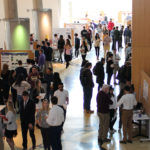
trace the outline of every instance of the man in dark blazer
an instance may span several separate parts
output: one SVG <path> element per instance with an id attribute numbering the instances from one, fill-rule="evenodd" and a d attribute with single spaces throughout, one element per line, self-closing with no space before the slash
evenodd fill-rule
<path id="1" fill-rule="evenodd" d="M 29 93 L 26 91 L 24 91 L 22 97 L 23 97 L 23 101 L 21 102 L 20 111 L 21 128 L 22 132 L 23 144 L 22 143 L 23 147 L 23 150 L 27 150 L 27 133 L 29 129 L 31 140 L 32 138 L 32 146 L 33 150 L 34 150 L 36 146 L 36 142 L 34 132 L 35 116 L 35 103 L 31 100 L 29 98 Z"/>
<path id="2" fill-rule="evenodd" d="M 98 92 L 103 85 L 104 83 L 105 74 L 104 69 L 105 59 L 103 58 L 102 57 L 101 61 L 97 62 L 95 68 L 94 66 L 95 70 L 93 68 L 93 72 L 96 76 L 96 83 L 98 83 Z"/>

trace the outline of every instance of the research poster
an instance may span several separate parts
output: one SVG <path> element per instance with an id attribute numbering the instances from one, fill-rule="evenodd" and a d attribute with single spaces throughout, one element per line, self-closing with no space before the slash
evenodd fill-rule
<path id="1" fill-rule="evenodd" d="M 146 100 L 148 100 L 148 88 L 149 88 L 148 84 L 146 80 L 144 80 L 143 85 L 143 98 Z"/>
<path id="2" fill-rule="evenodd" d="M 18 68 L 18 61 L 21 60 L 23 64 L 24 67 L 26 67 L 27 63 L 26 65 L 26 61 L 28 58 L 28 53 L 22 53 L 24 52 L 20 53 L 14 53 L 6 52 L 2 52 L 1 55 L 1 67 L 2 69 L 4 64 L 8 64 L 9 65 L 9 69 L 14 70 L 17 66 Z"/>

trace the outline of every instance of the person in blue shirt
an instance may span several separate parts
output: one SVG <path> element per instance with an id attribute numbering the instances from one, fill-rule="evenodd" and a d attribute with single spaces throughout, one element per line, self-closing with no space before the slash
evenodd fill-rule
<path id="1" fill-rule="evenodd" d="M 44 71 L 45 59 L 45 53 L 44 55 L 43 50 L 40 50 L 39 52 L 40 56 L 39 57 L 38 66 L 39 66 L 41 71 L 43 72 Z"/>

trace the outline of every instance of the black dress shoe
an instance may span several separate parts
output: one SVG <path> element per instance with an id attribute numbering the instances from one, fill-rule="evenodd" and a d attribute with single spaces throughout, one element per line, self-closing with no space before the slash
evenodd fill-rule
<path id="1" fill-rule="evenodd" d="M 98 138 L 98 142 L 101 146 L 103 143 L 102 139 Z"/>
<path id="2" fill-rule="evenodd" d="M 127 140 L 128 143 L 132 143 L 132 140 Z"/>
<path id="3" fill-rule="evenodd" d="M 124 140 L 120 141 L 121 144 L 126 144 L 126 141 L 122 141 Z"/>

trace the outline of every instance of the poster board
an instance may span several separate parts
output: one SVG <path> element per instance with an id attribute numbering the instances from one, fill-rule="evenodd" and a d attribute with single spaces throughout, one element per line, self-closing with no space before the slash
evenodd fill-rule
<path id="1" fill-rule="evenodd" d="M 59 38 L 60 35 L 64 35 L 63 36 L 65 40 L 68 38 L 68 35 L 72 35 L 71 36 L 72 43 L 71 43 L 74 47 L 74 30 L 71 28 L 54 28 L 53 31 L 53 37 L 54 39 L 54 34 L 57 34 Z"/>
<path id="2" fill-rule="evenodd" d="M 141 73 L 141 78 L 142 76 L 141 81 L 141 86 L 140 97 L 140 101 L 141 101 L 146 112 L 150 117 L 150 76 L 149 78 L 148 74 L 146 74 L 143 70 Z"/>
<path id="3" fill-rule="evenodd" d="M 3 64 L 7 64 L 9 65 L 9 69 L 11 70 L 16 68 L 18 65 L 18 61 L 21 60 L 22 60 L 24 68 L 25 67 L 27 66 L 26 61 L 28 59 L 34 59 L 34 53 L 30 50 L 0 50 L 0 74 L 3 66 Z"/>
<path id="4" fill-rule="evenodd" d="M 74 33 L 77 33 L 80 38 L 81 36 L 81 31 L 83 30 L 83 26 L 87 27 L 89 25 L 85 23 L 67 23 L 63 25 L 65 26 L 63 27 L 68 28 L 72 28 L 74 31 Z"/>

